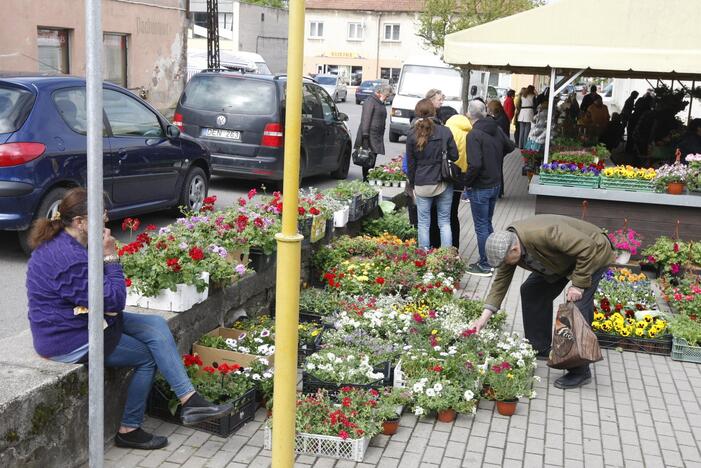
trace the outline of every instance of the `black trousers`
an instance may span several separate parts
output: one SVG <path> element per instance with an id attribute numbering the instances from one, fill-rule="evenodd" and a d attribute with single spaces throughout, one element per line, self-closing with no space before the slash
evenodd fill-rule
<path id="1" fill-rule="evenodd" d="M 455 248 L 459 249 L 460 233 L 460 222 L 458 216 L 458 212 L 462 190 L 460 191 L 454 191 L 451 209 L 451 221 L 452 244 Z M 433 248 L 440 248 L 440 234 L 438 226 L 436 206 L 433 204 L 431 212 L 430 239 L 430 246 Z M 415 203 L 409 203 L 407 207 L 409 216 L 410 224 L 415 227 L 418 225 L 417 208 Z"/>
<path id="2" fill-rule="evenodd" d="M 532 272 L 521 287 L 522 314 L 525 336 L 530 342 L 535 350 L 539 352 L 550 348 L 552 343 L 553 323 L 553 302 L 563 291 L 569 281 L 566 277 L 560 278 L 554 282 L 548 282 L 543 275 Z M 593 273 L 591 286 L 583 291 L 581 299 L 575 303 L 585 319 L 590 324 L 593 320 L 594 296 L 601 278 L 608 268 L 608 266 Z M 589 369 L 588 365 L 568 369 L 573 373 L 586 373 Z"/>

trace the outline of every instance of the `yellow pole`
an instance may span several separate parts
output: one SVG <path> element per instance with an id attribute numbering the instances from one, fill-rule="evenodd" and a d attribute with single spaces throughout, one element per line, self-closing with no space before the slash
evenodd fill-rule
<path id="1" fill-rule="evenodd" d="M 299 310 L 299 294 L 302 235 L 297 232 L 297 222 L 300 156 L 303 50 L 304 46 L 304 0 L 289 0 L 289 20 L 284 159 L 282 232 L 276 235 L 278 247 L 278 256 L 276 278 L 276 340 L 273 409 L 272 452 L 272 468 L 293 468 L 294 462 L 298 326 Z"/>

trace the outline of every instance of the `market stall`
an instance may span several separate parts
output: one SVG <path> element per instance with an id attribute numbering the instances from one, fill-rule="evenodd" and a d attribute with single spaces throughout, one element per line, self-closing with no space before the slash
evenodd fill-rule
<path id="1" fill-rule="evenodd" d="M 670 86 L 691 93 L 681 81 L 701 82 L 701 31 L 697 26 L 701 20 L 701 13 L 692 0 L 669 0 L 661 9 L 659 2 L 652 0 L 624 0 L 613 2 L 602 0 L 563 0 L 448 35 L 445 40 L 444 61 L 465 69 L 483 69 L 549 75 L 552 92 L 548 93 L 547 127 L 542 159 L 546 166 L 536 166 L 532 172 L 546 172 L 543 177 L 535 176 L 531 179 L 529 192 L 536 195 L 536 213 L 557 213 L 580 217 L 583 201 L 587 201 L 588 208 L 587 219 L 609 229 L 617 229 L 627 217 L 630 227 L 643 232 L 673 234 L 679 219 L 680 234 L 690 239 L 699 239 L 701 231 L 696 225 L 701 219 L 701 197 L 693 191 L 682 190 L 690 195 L 672 195 L 650 192 L 644 178 L 631 178 L 640 182 L 613 183 L 601 188 L 601 172 L 604 168 L 599 161 L 573 162 L 570 155 L 559 152 L 557 168 L 550 165 L 553 141 L 552 129 L 555 98 L 580 76 L 622 78 L 642 78 L 650 80 L 669 80 Z M 679 166 L 671 166 L 655 173 L 655 187 L 651 190 L 666 191 L 666 182 L 672 182 Z M 573 32 L 573 25 L 582 25 L 579 30 Z M 539 160 L 529 154 L 529 160 Z"/>

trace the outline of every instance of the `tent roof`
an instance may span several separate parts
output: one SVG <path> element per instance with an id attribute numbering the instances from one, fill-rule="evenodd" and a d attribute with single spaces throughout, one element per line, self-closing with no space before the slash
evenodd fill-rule
<path id="1" fill-rule="evenodd" d="M 696 0 L 560 0 L 553 3 L 448 35 L 445 40 L 444 62 L 455 65 L 545 74 L 550 67 L 573 70 L 588 69 L 586 76 L 638 77 L 692 79 L 701 75 L 701 11 Z"/>

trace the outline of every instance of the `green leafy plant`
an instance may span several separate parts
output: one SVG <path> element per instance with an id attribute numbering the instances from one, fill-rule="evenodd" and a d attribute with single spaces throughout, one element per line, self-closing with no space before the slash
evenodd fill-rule
<path id="1" fill-rule="evenodd" d="M 368 219 L 363 222 L 362 232 L 372 236 L 379 236 L 384 233 L 388 233 L 396 236 L 403 240 L 416 238 L 417 234 L 416 228 L 410 224 L 407 210 L 403 209 L 395 212 L 384 214 L 380 217 L 375 219 Z"/>
<path id="2" fill-rule="evenodd" d="M 313 288 L 309 288 L 300 290 L 299 308 L 301 312 L 323 316 L 330 316 L 340 310 L 340 296 L 336 292 L 332 290 Z"/>
<path id="3" fill-rule="evenodd" d="M 699 321 L 695 320 L 684 314 L 674 315 L 670 321 L 668 326 L 670 331 L 674 337 L 684 339 L 689 346 L 697 346 L 701 345 L 701 324 Z"/>

